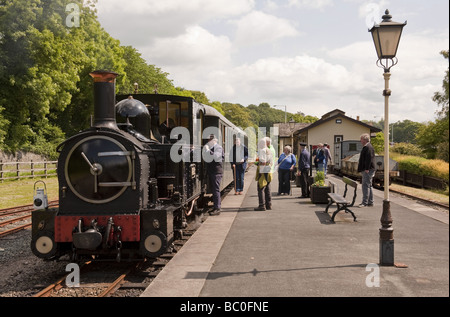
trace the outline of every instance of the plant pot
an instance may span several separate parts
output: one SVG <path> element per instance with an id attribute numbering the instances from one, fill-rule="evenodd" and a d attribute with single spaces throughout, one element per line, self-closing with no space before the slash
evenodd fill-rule
<path id="1" fill-rule="evenodd" d="M 311 186 L 310 189 L 310 196 L 312 203 L 319 204 L 324 204 L 328 203 L 328 196 L 327 194 L 331 192 L 331 187 L 329 186 Z"/>

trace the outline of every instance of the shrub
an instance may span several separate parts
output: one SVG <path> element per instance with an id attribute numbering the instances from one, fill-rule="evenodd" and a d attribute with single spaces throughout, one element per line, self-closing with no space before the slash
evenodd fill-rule
<path id="1" fill-rule="evenodd" d="M 399 166 L 399 170 L 403 170 L 420 175 L 424 175 L 439 178 L 445 180 L 448 184 L 449 180 L 449 165 L 445 161 L 436 159 L 426 159 L 422 157 L 415 156 L 409 155 L 401 155 L 396 153 L 392 153 L 392 159 L 398 162 Z"/>
<path id="2" fill-rule="evenodd" d="M 315 182 L 311 185 L 314 186 L 325 186 L 325 175 L 323 171 L 318 171 L 316 174 L 315 178 L 314 176 L 314 180 Z"/>
<path id="3" fill-rule="evenodd" d="M 389 149 L 393 152 L 399 153 L 400 154 L 418 156 L 423 157 L 423 153 L 422 151 L 417 145 L 409 143 L 401 142 L 402 143 L 397 143 Z"/>

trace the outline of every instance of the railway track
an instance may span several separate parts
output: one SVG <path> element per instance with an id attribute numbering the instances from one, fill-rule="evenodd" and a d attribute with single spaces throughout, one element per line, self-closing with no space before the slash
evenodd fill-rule
<path id="1" fill-rule="evenodd" d="M 19 231 L 27 228 L 31 227 L 31 222 L 27 220 L 31 220 L 31 213 L 34 209 L 32 204 L 30 205 L 26 205 L 14 207 L 10 208 L 0 209 L 0 237 L 2 237 Z M 58 206 L 58 200 L 49 202 L 49 207 L 53 208 Z"/>
<path id="2" fill-rule="evenodd" d="M 36 287 L 43 289 L 32 296 L 35 297 L 71 297 L 75 296 L 92 297 L 128 297 L 139 296 L 141 292 L 149 286 L 151 282 L 171 259 L 175 253 L 166 253 L 155 259 L 147 259 L 118 263 L 107 261 L 97 261 L 95 260 L 84 262 L 79 265 L 80 271 L 80 284 L 76 287 L 66 285 L 67 279 L 71 273 L 66 274 L 55 282 L 45 287 Z M 184 234 L 182 239 L 174 241 L 175 250 L 179 250 L 196 230 L 187 230 Z"/>

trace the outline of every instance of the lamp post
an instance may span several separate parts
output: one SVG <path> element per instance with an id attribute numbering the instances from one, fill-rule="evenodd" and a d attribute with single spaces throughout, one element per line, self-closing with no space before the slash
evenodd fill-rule
<path id="1" fill-rule="evenodd" d="M 384 141 L 384 189 L 383 212 L 380 220 L 381 224 L 379 231 L 379 261 L 380 265 L 394 266 L 394 243 L 392 223 L 392 218 L 390 210 L 389 191 L 389 116 L 389 98 L 391 91 L 389 88 L 390 68 L 398 63 L 396 55 L 403 27 L 407 24 L 405 23 L 393 22 L 388 10 L 386 10 L 381 23 L 373 26 L 369 31 L 372 35 L 378 57 L 377 66 L 384 69 L 385 88 L 382 95 L 385 97 L 384 120 L 384 130 L 385 134 Z"/>

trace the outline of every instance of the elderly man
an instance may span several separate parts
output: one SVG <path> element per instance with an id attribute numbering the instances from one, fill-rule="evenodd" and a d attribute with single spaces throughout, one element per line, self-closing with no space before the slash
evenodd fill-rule
<path id="1" fill-rule="evenodd" d="M 235 195 L 241 195 L 244 187 L 244 181 L 245 171 L 247 167 L 248 153 L 248 148 L 243 144 L 241 144 L 241 139 L 238 137 L 236 137 L 235 142 L 229 155 L 230 162 L 232 169 L 234 172 L 235 191 Z"/>
<path id="2" fill-rule="evenodd" d="M 262 138 L 258 143 L 258 159 L 256 175 L 255 179 L 257 182 L 258 200 L 259 204 L 258 207 L 254 208 L 255 211 L 263 211 L 272 209 L 271 198 L 270 185 L 272 178 L 272 169 L 274 158 L 273 153 L 268 146 L 267 138 Z"/>
<path id="3" fill-rule="evenodd" d="M 361 151 L 359 160 L 358 165 L 358 172 L 361 172 L 362 178 L 362 189 L 363 195 L 362 202 L 359 207 L 373 206 L 372 180 L 374 176 L 375 170 L 375 158 L 374 149 L 370 142 L 370 134 L 362 134 L 360 138 L 361 143 L 363 147 Z"/>

